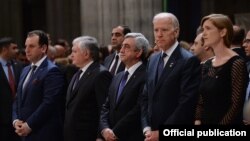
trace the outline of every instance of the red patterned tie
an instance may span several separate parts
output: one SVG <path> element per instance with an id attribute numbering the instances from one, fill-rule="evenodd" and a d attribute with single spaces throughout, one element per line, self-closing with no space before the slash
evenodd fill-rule
<path id="1" fill-rule="evenodd" d="M 13 99 L 15 96 L 16 91 L 15 88 L 15 81 L 13 73 L 11 69 L 11 63 L 7 62 L 9 63 L 6 64 L 8 68 L 8 73 L 9 83 L 11 90 Z"/>

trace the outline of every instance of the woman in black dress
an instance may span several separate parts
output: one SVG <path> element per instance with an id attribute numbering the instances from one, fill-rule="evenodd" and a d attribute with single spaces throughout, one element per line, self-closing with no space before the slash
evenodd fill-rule
<path id="1" fill-rule="evenodd" d="M 230 125 L 231 124 L 242 124 L 242 112 L 248 79 L 248 75 L 246 67 L 244 60 L 240 57 L 235 52 L 230 49 L 233 33 L 233 28 L 232 24 L 230 20 L 227 16 L 220 14 L 213 14 L 206 16 L 202 19 L 201 24 L 203 31 L 204 46 L 209 46 L 213 49 L 215 56 L 212 58 L 206 61 L 202 68 L 202 79 L 200 89 L 200 95 L 199 102 L 197 106 L 196 115 L 195 125 L 210 124 Z"/>

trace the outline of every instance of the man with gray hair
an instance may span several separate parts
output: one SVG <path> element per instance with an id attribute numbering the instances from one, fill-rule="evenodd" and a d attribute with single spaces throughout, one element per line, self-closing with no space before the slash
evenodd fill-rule
<path id="1" fill-rule="evenodd" d="M 139 98 L 142 92 L 144 86 L 145 80 L 145 74 L 146 68 L 142 61 L 146 58 L 149 46 L 148 40 L 140 33 L 127 33 L 121 47 L 120 52 L 121 61 L 125 64 L 125 70 L 115 75 L 110 86 L 108 96 L 105 103 L 102 108 L 101 112 L 100 121 L 100 131 L 102 135 L 105 139 L 109 141 L 118 139 L 121 141 L 139 141 L 144 139 L 143 135 L 141 131 L 140 116 L 140 111 Z"/>
<path id="2" fill-rule="evenodd" d="M 180 47 L 178 40 L 179 33 L 180 29 L 178 20 L 175 15 L 168 13 L 160 13 L 154 16 L 153 23 L 153 28 L 155 40 L 156 45 L 161 49 L 161 51 L 152 55 L 149 59 L 147 70 L 146 82 L 145 87 L 143 92 L 142 117 L 142 124 L 143 132 L 146 138 L 145 141 L 154 141 L 159 140 L 159 125 L 173 125 L 180 124 L 185 125 L 187 124 L 192 125 L 194 121 L 195 106 L 198 98 L 199 77 L 200 71 L 199 67 L 201 62 L 188 51 Z"/>
<path id="3" fill-rule="evenodd" d="M 73 41 L 72 54 L 71 53 L 72 63 L 79 68 L 78 72 L 74 75 L 68 87 L 66 99 L 65 117 L 64 128 L 64 141 L 74 141 L 81 140 L 94 141 L 97 137 L 99 117 L 101 107 L 105 100 L 112 77 L 109 71 L 103 66 L 99 64 L 99 50 L 98 46 L 97 41 L 94 37 L 87 36 L 83 36 L 77 38 Z"/>

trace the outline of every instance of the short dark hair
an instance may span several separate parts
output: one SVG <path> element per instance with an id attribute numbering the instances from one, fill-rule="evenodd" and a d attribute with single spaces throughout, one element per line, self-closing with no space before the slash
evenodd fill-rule
<path id="1" fill-rule="evenodd" d="M 8 47 L 11 43 L 15 43 L 11 37 L 4 37 L 0 39 L 0 52 L 2 52 L 2 50 L 4 47 Z"/>
<path id="2" fill-rule="evenodd" d="M 129 26 L 125 25 L 121 25 L 121 26 L 123 29 L 123 34 L 126 35 L 127 33 L 131 33 L 131 28 L 130 30 Z"/>
<path id="3" fill-rule="evenodd" d="M 0 48 L 10 45 L 12 43 L 14 43 L 13 39 L 10 37 L 4 37 L 0 39 Z"/>
<path id="4" fill-rule="evenodd" d="M 245 31 L 242 27 L 238 26 L 234 26 L 233 31 L 233 35 L 232 44 L 237 45 L 242 45 L 242 43 L 244 39 L 245 35 Z"/>
<path id="5" fill-rule="evenodd" d="M 48 48 L 48 37 L 46 33 L 44 31 L 40 30 L 34 30 L 30 32 L 29 32 L 27 36 L 28 37 L 35 35 L 37 35 L 39 38 L 39 44 L 42 45 L 47 45 Z"/>

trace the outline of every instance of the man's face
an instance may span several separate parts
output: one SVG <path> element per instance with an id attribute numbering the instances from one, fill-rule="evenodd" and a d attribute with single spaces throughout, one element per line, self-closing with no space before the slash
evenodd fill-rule
<path id="1" fill-rule="evenodd" d="M 161 49 L 165 51 L 166 50 L 170 48 L 175 42 L 178 36 L 179 30 L 174 27 L 173 24 L 172 20 L 169 18 L 158 18 L 160 19 L 156 19 L 153 21 L 154 31 L 155 42 L 157 46 Z"/>
<path id="2" fill-rule="evenodd" d="M 34 63 L 38 62 L 44 55 L 45 53 L 46 55 L 46 49 L 47 49 L 46 45 L 40 45 L 39 42 L 39 36 L 35 35 L 28 37 L 27 38 L 25 44 L 25 50 L 27 59 L 31 62 Z"/>
<path id="3" fill-rule="evenodd" d="M 16 58 L 18 50 L 17 45 L 18 44 L 11 43 L 7 49 L 7 55 L 8 59 L 12 59 Z"/>
<path id="4" fill-rule="evenodd" d="M 114 50 L 118 50 L 119 51 L 121 47 L 122 42 L 123 42 L 125 34 L 124 36 L 123 32 L 123 28 L 119 26 L 117 27 L 112 30 L 111 37 L 111 43 L 112 47 Z"/>
<path id="5" fill-rule="evenodd" d="M 246 56 L 250 57 L 250 32 L 249 30 L 243 42 L 243 46 L 245 50 Z"/>
<path id="6" fill-rule="evenodd" d="M 127 66 L 130 67 L 133 65 L 139 60 L 142 53 L 142 51 L 136 48 L 135 39 L 133 38 L 127 38 L 123 41 L 122 46 L 120 52 L 121 61 Z"/>
<path id="7" fill-rule="evenodd" d="M 74 43 L 76 44 L 73 44 L 72 51 L 71 55 L 72 63 L 73 64 L 78 67 L 80 68 L 84 67 L 85 63 L 86 64 L 88 57 L 88 50 L 86 48 L 82 50 L 80 48 L 78 43 Z"/>
<path id="8" fill-rule="evenodd" d="M 199 57 L 205 50 L 205 48 L 202 43 L 202 34 L 201 34 L 197 35 L 197 36 L 194 41 L 194 43 L 191 47 L 190 50 L 195 56 Z"/>

